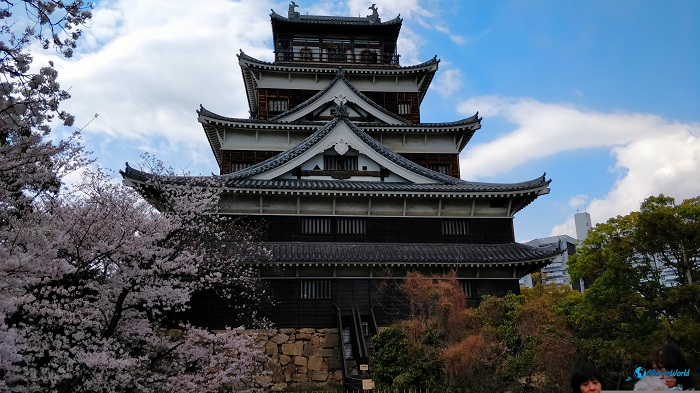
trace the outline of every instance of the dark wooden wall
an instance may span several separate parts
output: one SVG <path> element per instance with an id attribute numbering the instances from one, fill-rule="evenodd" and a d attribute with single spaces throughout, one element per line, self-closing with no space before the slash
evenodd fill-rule
<path id="1" fill-rule="evenodd" d="M 267 280 L 272 299 L 272 304 L 259 305 L 260 314 L 270 319 L 278 328 L 291 327 L 302 328 L 306 327 L 323 328 L 337 327 L 336 305 L 344 315 L 349 315 L 352 305 L 357 307 L 361 315 L 368 315 L 373 310 L 379 326 L 386 326 L 409 317 L 410 313 L 408 302 L 399 288 L 402 279 L 332 279 L 332 297 L 328 299 L 301 299 L 301 282 L 303 278 L 296 279 L 273 279 Z M 200 293 L 193 298 L 191 309 L 184 313 L 178 314 L 176 319 L 189 322 L 196 326 L 218 329 L 228 326 L 250 325 L 249 315 L 239 315 L 227 303 L 211 293 Z M 509 292 L 519 293 L 518 279 L 480 279 L 472 280 L 475 290 L 474 297 L 468 300 L 468 307 L 476 307 L 483 295 L 503 296 Z"/>
<path id="2" fill-rule="evenodd" d="M 390 112 L 407 120 L 412 123 L 420 123 L 420 105 L 418 93 L 377 92 L 361 92 L 373 101 Z M 281 113 L 277 111 L 270 111 L 268 105 L 268 99 L 280 99 L 287 100 L 288 104 L 288 109 L 292 109 L 310 98 L 319 91 L 312 90 L 272 89 L 258 89 L 258 109 L 257 118 L 261 120 L 267 120 Z M 399 102 L 410 103 L 411 109 L 410 114 L 399 114 Z"/>
<path id="3" fill-rule="evenodd" d="M 251 217 L 245 217 L 247 221 L 259 221 L 266 229 L 265 241 L 321 241 L 344 242 L 391 242 L 406 243 L 410 242 L 423 243 L 479 243 L 484 244 L 505 243 L 514 242 L 513 223 L 512 218 L 490 218 L 486 219 L 472 218 L 462 219 L 468 222 L 469 233 L 465 235 L 442 235 L 442 218 L 378 217 L 361 218 L 366 220 L 366 234 L 301 234 L 303 217 L 295 216 L 266 216 L 261 218 Z M 336 228 L 333 221 L 343 217 L 330 217 L 331 223 L 331 228 Z"/>

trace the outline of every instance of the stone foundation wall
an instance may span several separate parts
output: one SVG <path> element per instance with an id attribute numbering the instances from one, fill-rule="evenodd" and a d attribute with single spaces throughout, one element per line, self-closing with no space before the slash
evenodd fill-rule
<path id="1" fill-rule="evenodd" d="M 266 356 L 259 361 L 265 373 L 256 377 L 257 381 L 267 390 L 274 391 L 284 391 L 292 388 L 312 386 L 317 387 L 336 387 L 342 385 L 342 366 L 340 348 L 340 338 L 337 329 L 326 329 L 300 328 L 295 329 L 249 330 L 245 332 L 256 336 L 257 341 Z"/>

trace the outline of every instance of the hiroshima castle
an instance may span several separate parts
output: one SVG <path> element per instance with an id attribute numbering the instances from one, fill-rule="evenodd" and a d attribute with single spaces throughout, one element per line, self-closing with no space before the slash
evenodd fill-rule
<path id="1" fill-rule="evenodd" d="M 279 354 L 267 353 L 280 361 L 281 376 L 271 383 L 318 382 L 360 386 L 358 381 L 371 378 L 372 335 L 409 314 L 408 306 L 399 285 L 409 271 L 432 275 L 455 274 L 471 307 L 484 295 L 502 296 L 511 291 L 519 294 L 519 279 L 551 262 L 558 253 L 515 243 L 513 217 L 540 196 L 548 193 L 550 181 L 542 175 L 516 183 L 485 183 L 460 179 L 459 155 L 482 125 L 478 113 L 463 119 L 434 123 L 421 122 L 421 105 L 441 62 L 435 57 L 419 64 L 403 65 L 396 47 L 403 20 L 399 17 L 382 21 L 374 4 L 366 17 L 301 15 L 293 1 L 286 15 L 270 13 L 275 61 L 257 60 L 241 50 L 238 55 L 250 116 L 246 118 L 231 117 L 200 107 L 197 114 L 220 172 L 213 177 L 221 188 L 223 213 L 265 226 L 262 245 L 271 252 L 271 260 L 251 264 L 260 278 L 266 281 L 274 303 L 261 311 L 283 335 L 299 337 L 322 335 L 311 350 L 301 343 L 297 355 L 290 354 L 292 341 L 279 342 Z M 194 303 L 192 314 L 214 329 L 233 323 L 215 297 L 206 297 Z M 122 173 L 126 183 L 138 188 L 156 175 L 128 167 Z M 312 370 L 311 359 L 319 356 L 317 370 Z M 307 356 L 307 360 L 296 365 L 295 356 Z"/>

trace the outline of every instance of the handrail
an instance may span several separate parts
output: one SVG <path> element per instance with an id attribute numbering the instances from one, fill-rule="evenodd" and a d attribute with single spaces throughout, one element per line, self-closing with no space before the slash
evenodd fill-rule
<path id="1" fill-rule="evenodd" d="M 375 307 L 377 303 L 375 303 L 371 306 L 370 311 L 370 313 L 374 330 L 373 331 L 375 335 L 379 333 L 378 328 L 378 326 L 374 312 L 374 307 Z"/>
<path id="2" fill-rule="evenodd" d="M 342 323 L 341 309 L 335 303 L 334 305 L 337 311 L 337 316 L 338 330 L 340 346 L 339 345 L 340 351 L 340 355 L 342 367 L 342 386 L 346 385 L 347 376 L 346 375 L 347 371 L 347 367 L 346 362 L 344 351 L 344 345 L 342 335 L 343 328 Z"/>
<path id="3" fill-rule="evenodd" d="M 364 335 L 362 331 L 362 322 L 360 313 L 358 307 L 353 303 L 352 305 L 355 317 L 356 317 L 355 323 L 357 330 L 358 343 L 359 349 L 361 353 L 360 356 L 360 360 L 366 363 L 368 362 L 368 352 L 366 343 Z"/>
<path id="4" fill-rule="evenodd" d="M 358 320 L 357 310 L 356 309 L 354 303 L 351 306 L 352 319 L 353 331 L 358 354 L 358 360 L 362 360 L 364 358 L 365 354 L 363 350 L 360 327 Z"/>

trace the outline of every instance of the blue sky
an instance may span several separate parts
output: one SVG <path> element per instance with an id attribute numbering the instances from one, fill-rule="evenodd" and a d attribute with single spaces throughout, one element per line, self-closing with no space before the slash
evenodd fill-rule
<path id="1" fill-rule="evenodd" d="M 574 235 L 572 214 L 587 208 L 595 223 L 636 209 L 646 196 L 663 193 L 681 200 L 700 194 L 700 2 L 692 0 L 648 1 L 561 1 L 375 0 L 381 19 L 388 20 L 400 13 L 404 20 L 399 45 L 402 65 L 412 65 L 439 56 L 440 68 L 422 107 L 422 121 L 453 121 L 480 111 L 483 125 L 461 155 L 462 175 L 467 180 L 514 182 L 535 178 L 545 172 L 552 179 L 551 194 L 541 197 L 516 216 L 515 229 L 518 241 L 559 234 Z M 116 0 L 99 2 L 74 59 L 60 60 L 50 53 L 35 53 L 36 64 L 55 61 L 63 87 L 69 87 L 73 98 L 64 107 L 77 115 L 77 124 L 86 124 L 96 112 L 100 115 L 83 130 L 84 140 L 100 165 L 116 171 L 139 160 L 140 153 L 149 152 L 169 165 L 196 174 L 217 172 L 217 166 L 195 113 L 200 103 L 219 114 L 247 118 L 247 105 L 236 55 L 240 49 L 262 60 L 272 60 L 272 42 L 269 18 L 270 8 L 285 15 L 289 2 L 208 0 L 195 2 L 172 0 L 166 8 L 158 1 Z M 301 14 L 368 15 L 370 2 L 353 0 L 320 2 L 297 1 Z"/>

